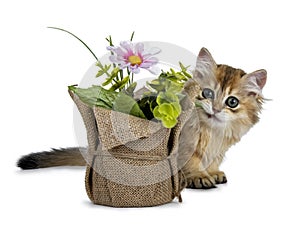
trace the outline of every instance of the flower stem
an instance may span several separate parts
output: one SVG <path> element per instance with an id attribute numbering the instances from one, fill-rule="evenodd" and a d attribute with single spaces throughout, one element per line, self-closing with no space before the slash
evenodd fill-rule
<path id="1" fill-rule="evenodd" d="M 104 38 L 109 42 L 109 45 L 113 47 L 114 45 L 113 44 L 111 35 L 110 34 L 108 38 Z"/>
<path id="2" fill-rule="evenodd" d="M 97 57 L 94 53 L 88 46 L 85 42 L 84 42 L 78 37 L 72 33 L 66 30 L 60 28 L 54 27 L 46 27 L 49 28 L 54 29 L 66 32 L 67 33 L 68 33 L 77 39 L 87 48 L 97 61 L 99 61 Z"/>
<path id="3" fill-rule="evenodd" d="M 132 41 L 135 33 L 135 31 L 133 31 L 131 35 L 130 41 Z"/>
<path id="4" fill-rule="evenodd" d="M 122 69 L 119 71 L 120 75 L 120 80 L 123 80 L 123 70 Z"/>
<path id="5" fill-rule="evenodd" d="M 127 74 L 129 77 L 129 81 L 128 82 L 130 86 L 131 83 L 130 76 L 130 72 L 128 67 L 126 68 L 127 70 Z"/>

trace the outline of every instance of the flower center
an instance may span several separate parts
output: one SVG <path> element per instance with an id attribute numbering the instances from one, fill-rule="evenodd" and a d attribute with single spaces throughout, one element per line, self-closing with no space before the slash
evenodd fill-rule
<path id="1" fill-rule="evenodd" d="M 142 59 L 138 56 L 136 55 L 132 55 L 128 57 L 128 61 L 132 64 L 130 65 L 140 65 L 142 63 Z"/>

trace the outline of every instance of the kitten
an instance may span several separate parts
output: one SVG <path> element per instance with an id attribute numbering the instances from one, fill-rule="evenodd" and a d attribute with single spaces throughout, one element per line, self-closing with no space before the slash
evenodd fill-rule
<path id="1" fill-rule="evenodd" d="M 263 99 L 261 91 L 265 84 L 267 75 L 265 70 L 261 70 L 248 74 L 242 70 L 233 68 L 225 65 L 217 65 L 207 49 L 202 48 L 199 53 L 195 70 L 193 76 L 185 85 L 184 89 L 187 96 L 182 105 L 183 109 L 188 101 L 200 106 L 193 110 L 192 115 L 184 126 L 180 135 L 179 146 L 179 165 L 183 165 L 183 171 L 187 179 L 187 185 L 191 188 L 202 188 L 206 189 L 215 187 L 215 184 L 227 183 L 227 179 L 224 173 L 218 169 L 228 148 L 239 141 L 242 136 L 259 120 L 258 115 L 262 107 Z M 31 169 L 57 166 L 72 165 L 85 166 L 86 162 L 80 153 L 79 148 L 67 148 L 48 152 L 32 153 L 22 157 L 17 164 L 21 169 Z"/>
<path id="2" fill-rule="evenodd" d="M 243 135 L 247 133 L 250 128 L 259 121 L 258 115 L 261 111 L 264 98 L 262 96 L 262 90 L 266 82 L 267 74 L 266 70 L 259 70 L 249 74 L 240 69 L 236 69 L 226 65 L 217 65 L 207 49 L 202 48 L 199 53 L 195 70 L 193 76 L 185 85 L 185 90 L 191 101 L 200 106 L 193 112 L 194 114 L 185 125 L 181 133 L 179 145 L 180 153 L 179 161 L 181 165 L 185 164 L 183 171 L 187 179 L 187 185 L 191 188 L 203 188 L 205 189 L 215 187 L 215 184 L 227 183 L 227 179 L 224 173 L 219 168 L 225 153 L 231 146 L 239 141 Z"/>

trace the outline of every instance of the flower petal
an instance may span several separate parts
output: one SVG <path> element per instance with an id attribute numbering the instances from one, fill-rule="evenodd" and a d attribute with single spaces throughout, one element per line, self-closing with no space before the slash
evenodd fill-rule
<path id="1" fill-rule="evenodd" d="M 152 55 L 146 52 L 144 52 L 140 55 L 145 59 L 152 57 Z"/>
<path id="2" fill-rule="evenodd" d="M 134 54 L 133 51 L 133 47 L 134 47 L 131 41 L 122 41 L 121 43 L 120 41 L 120 46 L 126 50 L 128 56 L 128 54 L 132 54 L 130 55 Z"/>
<path id="3" fill-rule="evenodd" d="M 148 53 L 152 55 L 155 55 L 160 53 L 161 51 L 162 50 L 156 47 L 152 47 L 149 51 L 148 49 Z"/>
<path id="4" fill-rule="evenodd" d="M 144 48 L 144 43 L 140 42 L 136 43 L 132 43 L 131 41 L 121 41 L 119 47 L 112 46 L 108 46 L 107 49 L 115 54 L 109 57 L 110 61 L 117 64 L 123 69 L 127 67 L 130 71 L 134 73 L 138 73 L 140 72 L 140 68 L 146 69 L 152 73 L 155 74 L 159 74 L 160 72 L 160 68 L 153 66 L 157 64 L 159 60 L 155 57 L 152 56 L 155 55 L 161 52 L 162 51 L 158 48 L 157 47 L 153 47 L 148 51 L 147 52 Z M 131 65 L 131 64 L 128 59 L 131 56 L 139 57 L 142 61 L 141 64 L 137 63 L 135 65 Z"/>
<path id="5" fill-rule="evenodd" d="M 131 71 L 136 74 L 140 72 L 140 68 L 136 66 L 132 67 L 131 66 Z"/>
<path id="6" fill-rule="evenodd" d="M 117 47 L 111 46 L 107 46 L 106 49 L 110 51 L 114 51 Z"/>
<path id="7" fill-rule="evenodd" d="M 119 60 L 118 60 L 116 55 L 111 55 L 110 57 L 109 55 L 109 60 L 114 63 L 118 63 L 121 61 Z"/>
<path id="8" fill-rule="evenodd" d="M 145 64 L 146 63 L 152 63 L 153 65 L 157 64 L 159 60 L 157 59 L 159 58 L 154 57 L 150 57 L 152 58 L 144 59 Z"/>
<path id="9" fill-rule="evenodd" d="M 144 51 L 144 44 L 140 42 L 139 42 L 135 44 L 135 53 L 139 55 L 143 55 L 142 54 Z"/>
<path id="10" fill-rule="evenodd" d="M 122 61 L 126 62 L 126 58 L 122 56 L 118 55 L 116 57 L 118 61 Z"/>
<path id="11" fill-rule="evenodd" d="M 127 53 L 123 50 L 121 49 L 123 48 L 118 47 L 114 50 L 112 51 L 119 56 L 120 56 L 124 57 L 126 54 Z"/>
<path id="12" fill-rule="evenodd" d="M 144 62 L 140 64 L 140 67 L 145 69 L 150 67 L 154 65 L 151 63 Z"/>
<path id="13" fill-rule="evenodd" d="M 126 67 L 128 67 L 132 64 L 131 63 L 128 63 L 124 64 Z"/>

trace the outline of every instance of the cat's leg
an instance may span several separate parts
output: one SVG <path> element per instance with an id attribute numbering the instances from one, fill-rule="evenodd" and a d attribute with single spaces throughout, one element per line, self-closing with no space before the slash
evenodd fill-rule
<path id="1" fill-rule="evenodd" d="M 208 170 L 206 170 L 209 175 L 214 178 L 216 184 L 220 184 L 227 183 L 227 178 L 224 172 L 219 170 L 220 160 L 217 159 L 213 161 L 207 169 Z"/>
<path id="2" fill-rule="evenodd" d="M 184 175 L 186 176 L 187 182 L 187 188 L 204 189 L 208 189 L 217 187 L 215 185 L 216 183 L 214 178 L 205 170 L 201 170 L 201 162 L 199 158 L 194 155 L 185 166 L 183 169 Z"/>

